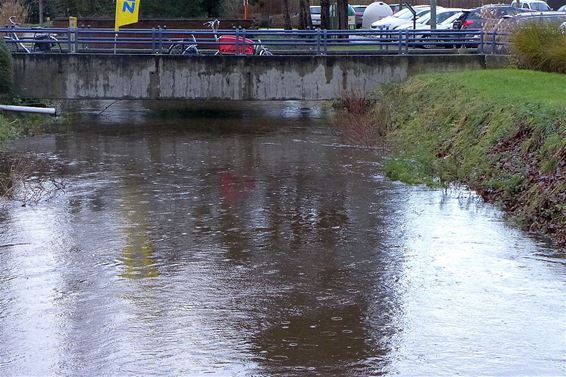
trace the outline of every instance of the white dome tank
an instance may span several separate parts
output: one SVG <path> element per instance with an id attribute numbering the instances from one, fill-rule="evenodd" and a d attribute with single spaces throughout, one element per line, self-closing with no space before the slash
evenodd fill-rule
<path id="1" fill-rule="evenodd" d="M 381 1 L 376 1 L 368 6 L 364 12 L 363 17 L 362 29 L 371 29 L 371 24 L 393 14 L 391 7 L 387 4 Z"/>

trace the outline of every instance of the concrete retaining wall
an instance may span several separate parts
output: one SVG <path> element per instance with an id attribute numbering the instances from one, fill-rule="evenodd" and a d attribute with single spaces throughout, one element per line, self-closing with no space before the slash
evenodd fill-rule
<path id="1" fill-rule="evenodd" d="M 380 85 L 403 80 L 411 75 L 427 72 L 438 72 L 486 68 L 485 57 L 475 55 L 361 56 L 275 56 L 271 57 L 205 56 L 186 57 L 180 56 L 102 55 L 17 55 L 14 60 L 16 90 L 22 97 L 54 99 L 222 99 L 245 100 L 290 100 L 294 99 L 315 100 L 336 99 L 345 91 L 352 90 L 362 94 L 370 93 Z"/>

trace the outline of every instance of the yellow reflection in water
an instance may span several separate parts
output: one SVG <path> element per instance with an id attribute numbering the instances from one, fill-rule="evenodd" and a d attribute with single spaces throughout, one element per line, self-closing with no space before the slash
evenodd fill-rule
<path id="1" fill-rule="evenodd" d="M 155 251 L 155 245 L 149 236 L 148 209 L 141 198 L 140 193 L 127 183 L 123 192 L 123 206 L 121 206 L 121 212 L 124 218 L 129 225 L 124 228 L 124 232 L 127 242 L 122 252 L 123 256 L 124 271 L 120 275 L 120 277 L 130 279 L 138 279 L 158 277 L 160 273 L 156 266 Z"/>
<path id="2" fill-rule="evenodd" d="M 123 261 L 125 269 L 120 275 L 120 277 L 130 279 L 139 279 L 157 277 L 161 274 L 156 267 L 156 261 L 154 256 L 155 252 L 155 246 L 148 236 L 145 229 L 140 226 L 140 228 L 133 228 L 131 227 L 126 229 L 127 241 L 127 245 L 123 250 Z"/>

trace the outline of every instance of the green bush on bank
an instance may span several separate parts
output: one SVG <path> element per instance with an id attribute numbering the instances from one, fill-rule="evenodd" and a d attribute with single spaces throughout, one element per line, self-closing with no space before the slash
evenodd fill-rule
<path id="1" fill-rule="evenodd" d="M 392 109 L 392 130 L 389 136 L 398 149 L 398 155 L 387 164 L 386 171 L 389 177 L 411 183 L 439 184 L 457 182 L 467 185 L 489 200 L 500 203 L 513 214 L 520 225 L 538 232 L 551 234 L 566 242 L 566 112 L 566 75 L 514 70 L 489 70 L 417 76 L 399 85 L 386 89 L 382 95 Z"/>
<path id="2" fill-rule="evenodd" d="M 12 69 L 12 58 L 9 50 L 3 40 L 0 40 L 0 98 L 10 93 L 12 89 L 13 84 Z"/>
<path id="3" fill-rule="evenodd" d="M 519 66 L 523 68 L 551 72 L 566 73 L 566 34 L 561 33 L 559 23 L 531 23 L 515 30 L 511 38 L 512 46 L 512 50 Z"/>

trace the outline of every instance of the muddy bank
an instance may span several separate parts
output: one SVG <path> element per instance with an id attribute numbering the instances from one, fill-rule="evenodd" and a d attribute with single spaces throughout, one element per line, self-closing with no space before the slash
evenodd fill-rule
<path id="1" fill-rule="evenodd" d="M 521 228 L 551 237 L 563 246 L 566 241 L 566 75 L 514 70 L 493 70 L 489 71 L 419 76 L 384 91 L 383 97 L 391 110 L 392 126 L 388 136 L 396 147 L 396 156 L 386 166 L 388 177 L 410 183 L 426 183 L 430 185 L 454 183 L 463 184 L 477 191 L 482 197 L 503 207 Z"/>

